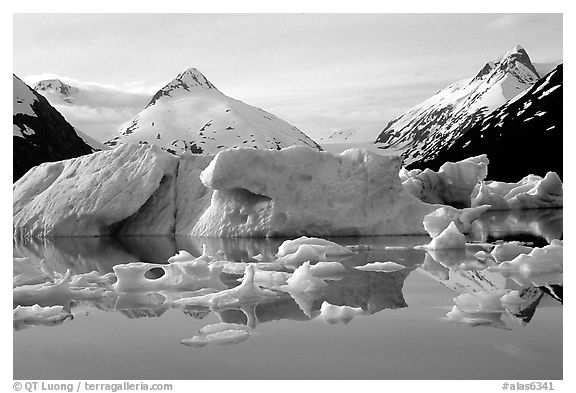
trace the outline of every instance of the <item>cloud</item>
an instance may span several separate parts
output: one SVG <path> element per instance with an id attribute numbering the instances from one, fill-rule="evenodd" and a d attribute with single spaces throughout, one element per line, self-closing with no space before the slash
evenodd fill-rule
<path id="1" fill-rule="evenodd" d="M 157 90 L 147 89 L 141 81 L 129 82 L 122 86 L 118 86 L 79 81 L 73 78 L 50 73 L 35 74 L 24 77 L 25 82 L 32 86 L 39 81 L 49 79 L 58 79 L 74 88 L 70 98 L 71 102 L 64 101 L 62 96 L 48 92 L 41 92 L 47 99 L 66 119 L 69 123 L 98 141 L 106 141 L 115 135 L 119 127 L 143 109 L 150 100 L 152 95 Z"/>
<path id="2" fill-rule="evenodd" d="M 488 23 L 486 27 L 491 30 L 500 30 L 508 28 L 513 27 L 533 21 L 539 17 L 537 15 L 527 14 L 508 14 L 499 17 L 492 21 Z"/>

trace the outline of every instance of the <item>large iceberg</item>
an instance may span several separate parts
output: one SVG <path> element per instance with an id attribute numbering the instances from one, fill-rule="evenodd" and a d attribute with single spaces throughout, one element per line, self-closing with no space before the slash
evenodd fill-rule
<path id="1" fill-rule="evenodd" d="M 33 168 L 13 185 L 13 223 L 15 236 L 98 236 L 118 233 L 140 235 L 164 235 L 174 233 L 175 219 L 175 182 L 178 159 L 154 146 L 123 145 L 114 150 L 106 151 L 52 163 L 45 163 Z"/>
<path id="2" fill-rule="evenodd" d="M 226 237 L 245 236 L 255 237 L 308 235 L 321 236 L 337 235 L 344 236 L 410 234 L 425 234 L 422 222 L 424 215 L 434 210 L 433 206 L 426 204 L 404 191 L 398 176 L 400 168 L 400 158 L 379 156 L 364 149 L 350 149 L 338 155 L 316 151 L 307 147 L 295 146 L 277 151 L 267 150 L 231 149 L 219 152 L 200 176 L 203 184 L 214 191 L 210 205 L 200 218 L 190 234 L 196 236 Z"/>
<path id="3" fill-rule="evenodd" d="M 279 150 L 232 149 L 221 151 L 214 157 L 185 153 L 178 158 L 154 146 L 126 144 L 112 150 L 54 163 L 47 163 L 32 169 L 13 186 L 14 233 L 16 237 L 131 235 L 168 235 L 218 237 L 265 237 L 301 235 L 336 236 L 425 234 L 422 217 L 438 208 L 418 200 L 404 190 L 399 178 L 400 158 L 380 156 L 363 149 L 351 149 L 337 156 L 302 146 L 297 146 Z"/>

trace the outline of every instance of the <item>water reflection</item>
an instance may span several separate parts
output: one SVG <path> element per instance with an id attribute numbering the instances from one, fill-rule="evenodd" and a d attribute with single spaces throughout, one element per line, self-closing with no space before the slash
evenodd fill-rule
<path id="1" fill-rule="evenodd" d="M 213 307 L 201 304 L 179 304 L 178 299 L 214 293 L 218 288 L 205 288 L 195 292 L 185 291 L 115 292 L 110 279 L 113 266 L 138 261 L 163 264 L 181 249 L 199 257 L 204 252 L 221 260 L 240 262 L 272 261 L 283 239 L 232 239 L 148 237 L 27 239 L 14 242 L 14 257 L 29 258 L 29 265 L 50 270 L 60 278 L 69 270 L 83 286 L 76 287 L 63 279 L 57 290 L 40 288 L 40 292 L 19 294 L 15 288 L 14 307 L 36 304 L 46 307 L 59 306 L 66 317 L 59 314 L 48 320 L 14 320 L 16 330 L 32 326 L 70 323 L 75 316 L 86 315 L 95 310 L 117 312 L 128 318 L 160 318 L 169 310 L 175 308 L 195 319 L 202 319 L 213 313 L 220 321 L 256 329 L 259 324 L 283 320 L 308 321 L 318 317 L 323 304 L 355 308 L 368 315 L 391 309 L 408 308 L 403 291 L 405 280 L 415 272 L 422 273 L 454 291 L 456 304 L 447 317 L 450 321 L 472 326 L 508 327 L 501 319 L 504 313 L 526 324 L 531 321 L 542 298 L 553 291 L 561 293 L 561 284 L 539 288 L 529 284 L 519 285 L 501 274 L 487 269 L 493 261 L 476 259 L 476 253 L 484 249 L 482 244 L 471 245 L 463 249 L 426 251 L 411 247 L 429 242 L 427 237 L 371 237 L 330 239 L 342 245 L 354 246 L 355 254 L 328 259 L 343 264 L 343 271 L 322 280 L 325 284 L 309 292 L 283 291 L 271 286 L 274 296 L 224 307 Z M 490 212 L 477 223 L 470 238 L 481 242 L 530 237 L 544 243 L 562 237 L 562 210 L 518 212 Z M 225 343 L 234 343 L 238 334 L 245 340 L 244 334 L 223 330 L 186 341 L 187 345 L 203 344 L 208 340 Z M 387 273 L 362 271 L 353 268 L 371 263 L 391 261 L 406 266 L 401 270 Z M 234 273 L 241 268 L 220 274 L 220 280 L 227 289 L 237 287 L 243 275 Z M 89 277 L 88 272 L 100 273 Z"/>

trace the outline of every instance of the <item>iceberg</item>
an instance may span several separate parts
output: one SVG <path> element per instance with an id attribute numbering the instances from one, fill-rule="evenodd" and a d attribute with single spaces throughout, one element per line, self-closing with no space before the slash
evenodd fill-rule
<path id="1" fill-rule="evenodd" d="M 154 146 L 123 145 L 113 150 L 105 151 L 57 162 L 45 163 L 31 169 L 13 185 L 13 224 L 15 237 L 26 236 L 38 237 L 55 236 L 98 236 L 115 234 L 148 235 L 165 235 L 174 233 L 175 219 L 175 182 L 178 159 Z"/>
<path id="2" fill-rule="evenodd" d="M 477 185 L 480 181 L 484 180 L 487 174 L 488 157 L 484 154 L 475 157 L 471 157 L 455 163 L 447 162 L 440 167 L 438 173 L 429 169 L 421 170 L 415 169 L 409 171 L 403 168 L 398 174 L 406 191 L 422 201 L 433 204 L 441 204 L 448 205 L 459 208 L 471 207 L 471 195 Z"/>
<path id="3" fill-rule="evenodd" d="M 200 176 L 202 183 L 213 191 L 210 204 L 189 234 L 195 236 L 220 237 L 262 237 L 307 235 L 312 236 L 342 236 L 416 234 L 424 233 L 422 218 L 435 208 L 422 202 L 405 192 L 399 179 L 400 158 L 379 156 L 364 149 L 350 149 L 338 155 L 318 151 L 302 146 L 295 146 L 280 150 L 229 149 L 219 152 Z"/>
<path id="4" fill-rule="evenodd" d="M 295 146 L 280 150 L 230 149 L 221 151 L 215 157 L 184 153 L 179 158 L 154 146 L 124 144 L 115 149 L 63 161 L 43 164 L 32 169 L 13 186 L 14 237 L 96 236 L 113 235 L 169 235 L 211 237 L 344 236 L 425 234 L 422 218 L 436 208 L 419 200 L 404 190 L 399 178 L 400 158 L 380 156 L 364 149 L 351 149 L 337 155 L 303 146 Z M 320 242 L 334 255 L 350 252 L 330 242 Z M 310 240 L 301 239 L 303 245 Z"/>
<path id="5" fill-rule="evenodd" d="M 529 175 L 525 177 L 517 183 L 508 183 L 495 181 L 481 182 L 476 186 L 471 196 L 471 202 L 472 206 L 478 206 L 486 204 L 490 204 L 492 210 L 529 209 L 552 208 L 559 208 L 563 207 L 563 185 L 561 180 L 555 172 L 548 172 L 544 178 L 536 175 Z"/>

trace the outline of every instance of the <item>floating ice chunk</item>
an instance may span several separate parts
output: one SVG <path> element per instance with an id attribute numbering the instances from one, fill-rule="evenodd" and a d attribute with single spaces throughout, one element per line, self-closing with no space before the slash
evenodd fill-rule
<path id="1" fill-rule="evenodd" d="M 249 327 L 245 325 L 233 323 L 220 322 L 215 324 L 207 325 L 201 328 L 198 332 L 202 335 L 206 335 L 215 333 L 228 330 L 243 330 L 250 331 Z"/>
<path id="2" fill-rule="evenodd" d="M 245 275 L 243 281 L 239 286 L 212 294 L 207 295 L 183 298 L 173 303 L 180 306 L 195 305 L 202 305 L 213 308 L 236 307 L 246 304 L 254 304 L 268 297 L 276 296 L 275 292 L 268 290 L 259 288 L 254 282 L 255 276 L 255 266 L 251 264 L 245 267 Z"/>
<path id="3" fill-rule="evenodd" d="M 346 272 L 346 268 L 341 263 L 337 262 L 319 262 L 309 267 L 311 272 L 315 277 L 328 277 Z"/>
<path id="4" fill-rule="evenodd" d="M 499 244 L 495 246 L 491 253 L 491 255 L 497 262 L 510 261 L 522 254 L 528 254 L 534 249 L 531 247 L 525 246 L 518 242 L 506 242 L 508 243 Z"/>
<path id="5" fill-rule="evenodd" d="M 296 269 L 290 278 L 286 282 L 286 284 L 278 288 L 280 290 L 289 293 L 301 309 L 307 316 L 311 317 L 312 305 L 313 301 L 318 297 L 328 284 L 321 279 L 313 276 L 311 270 L 309 262 L 306 262 Z"/>
<path id="6" fill-rule="evenodd" d="M 355 269 L 364 271 L 377 272 L 393 272 L 404 269 L 406 266 L 390 261 L 385 262 L 375 262 L 366 264 L 362 266 L 356 266 Z"/>
<path id="7" fill-rule="evenodd" d="M 169 264 L 170 263 L 177 262 L 183 262 L 192 261 L 196 259 L 196 257 L 195 257 L 186 251 L 181 249 L 178 253 L 168 259 Z M 203 250 L 204 252 L 204 247 Z"/>
<path id="8" fill-rule="evenodd" d="M 521 254 L 512 260 L 500 263 L 498 266 L 490 267 L 489 270 L 499 272 L 513 279 L 522 285 L 531 284 L 537 285 L 556 284 L 563 284 L 563 242 L 559 240 L 553 240 L 551 244 L 540 248 L 535 248 L 528 254 Z"/>
<path id="9" fill-rule="evenodd" d="M 418 234 L 423 232 L 422 218 L 434 208 L 405 193 L 398 177 L 401 158 L 380 156 L 365 149 L 351 149 L 336 155 L 300 146 L 292 146 L 278 151 L 250 149 L 231 149 L 220 151 L 201 175 L 202 182 L 212 193 L 210 205 L 204 212 L 190 233 L 194 236 L 249 237 L 310 235 L 317 236 L 348 236 L 402 234 Z"/>
<path id="10" fill-rule="evenodd" d="M 224 345 L 230 345 L 239 343 L 244 341 L 249 338 L 251 334 L 249 330 L 225 330 L 205 335 L 195 336 L 182 340 L 181 344 L 188 346 L 197 347 L 201 347 L 205 346 L 209 344 Z"/>
<path id="11" fill-rule="evenodd" d="M 321 306 L 320 315 L 325 322 L 329 324 L 335 324 L 340 323 L 347 324 L 353 319 L 357 316 L 366 314 L 366 312 L 360 308 L 356 308 L 344 305 L 340 306 L 334 305 L 324 301 Z"/>
<path id="12" fill-rule="evenodd" d="M 493 312 L 483 313 L 479 312 L 473 313 L 469 313 L 465 312 L 458 308 L 458 306 L 454 306 L 450 312 L 445 315 L 451 321 L 468 325 L 475 326 L 489 326 L 504 329 L 508 329 L 504 323 L 501 318 L 503 312 Z"/>
<path id="13" fill-rule="evenodd" d="M 35 261 L 28 257 L 18 258 L 16 256 L 13 260 L 13 287 L 28 285 L 40 284 L 42 283 L 54 281 L 54 273 L 47 266 L 45 260 Z"/>
<path id="14" fill-rule="evenodd" d="M 310 264 L 309 262 L 304 262 L 299 268 L 295 270 L 291 277 L 287 281 L 285 287 L 280 289 L 290 291 L 303 292 L 321 290 L 328 285 L 322 280 L 316 277 L 312 274 Z"/>
<path id="15" fill-rule="evenodd" d="M 195 290 L 203 288 L 209 288 L 218 289 L 225 288 L 224 284 L 220 281 L 221 267 L 208 265 L 210 263 L 200 260 L 185 262 L 175 262 L 163 265 L 150 263 L 138 262 L 127 264 L 115 265 L 113 269 L 117 277 L 117 281 L 113 287 L 117 292 L 138 291 L 181 290 Z"/>
<path id="16" fill-rule="evenodd" d="M 303 263 L 307 261 L 314 263 L 326 259 L 325 249 L 321 246 L 311 245 L 305 244 L 301 244 L 294 253 L 291 253 L 277 259 L 275 262 L 279 264 L 293 266 L 299 266 Z"/>
<path id="17" fill-rule="evenodd" d="M 101 287 L 110 287 L 114 283 L 116 279 L 116 275 L 113 273 L 102 274 L 96 271 L 92 271 L 92 272 L 71 276 L 70 287 L 78 288 Z"/>
<path id="18" fill-rule="evenodd" d="M 463 311 L 467 313 L 493 313 L 502 312 L 503 310 L 502 304 L 500 299 L 503 294 L 500 292 L 486 292 L 467 293 L 460 295 L 454 299 L 455 304 Z"/>
<path id="19" fill-rule="evenodd" d="M 469 158 L 455 163 L 449 162 L 442 165 L 437 173 L 427 168 L 423 171 L 405 171 L 399 175 L 406 179 L 402 181 L 405 190 L 424 202 L 444 204 L 456 207 L 470 207 L 470 196 L 477 184 L 486 177 L 488 161 L 487 156 L 484 154 L 479 156 Z"/>
<path id="20" fill-rule="evenodd" d="M 488 326 L 507 329 L 506 325 L 501 319 L 504 309 L 501 301 L 502 291 L 491 292 L 487 291 L 483 292 L 466 293 L 454 298 L 455 305 L 451 311 L 446 315 L 450 321 L 476 326 Z"/>
<path id="21" fill-rule="evenodd" d="M 68 306 L 71 299 L 97 299 L 102 297 L 106 290 L 102 288 L 93 289 L 89 288 L 81 289 L 70 289 L 71 274 L 69 269 L 66 274 L 53 283 L 48 283 L 20 286 L 13 289 L 13 305 L 30 306 L 36 304 L 41 306 L 62 305 Z"/>
<path id="22" fill-rule="evenodd" d="M 479 218 L 485 212 L 490 209 L 490 205 L 484 205 L 472 208 L 457 209 L 449 206 L 445 206 L 437 209 L 424 217 L 423 225 L 425 229 L 431 237 L 437 237 L 443 230 L 447 228 L 450 222 L 454 222 L 456 226 L 461 233 L 468 233 L 471 228 L 472 222 Z"/>
<path id="23" fill-rule="evenodd" d="M 68 318 L 73 317 L 70 312 L 65 310 L 63 306 L 50 306 L 42 307 L 37 304 L 23 307 L 18 305 L 13 311 L 13 320 L 15 329 L 18 330 L 25 328 L 31 325 L 41 325 L 48 326 L 58 324 Z"/>
<path id="24" fill-rule="evenodd" d="M 297 252 L 301 245 L 306 245 L 319 246 L 321 247 L 314 247 L 318 250 L 322 250 L 326 256 L 336 256 L 353 254 L 353 252 L 347 248 L 338 244 L 325 239 L 303 236 L 293 240 L 287 240 L 282 243 L 278 249 L 277 257 L 279 258 Z"/>
<path id="25" fill-rule="evenodd" d="M 455 223 L 451 222 L 446 229 L 443 230 L 440 234 L 433 238 L 431 242 L 428 245 L 422 246 L 422 248 L 434 250 L 464 248 L 466 244 L 466 240 L 464 235 L 459 231 Z"/>
<path id="26" fill-rule="evenodd" d="M 477 206 L 485 204 L 490 204 L 492 210 L 524 209 L 555 208 L 563 206 L 563 185 L 558 175 L 553 172 L 548 172 L 544 178 L 534 175 L 529 175 L 525 177 L 517 183 L 493 182 L 480 182 L 474 190 L 472 194 L 472 206 Z"/>

